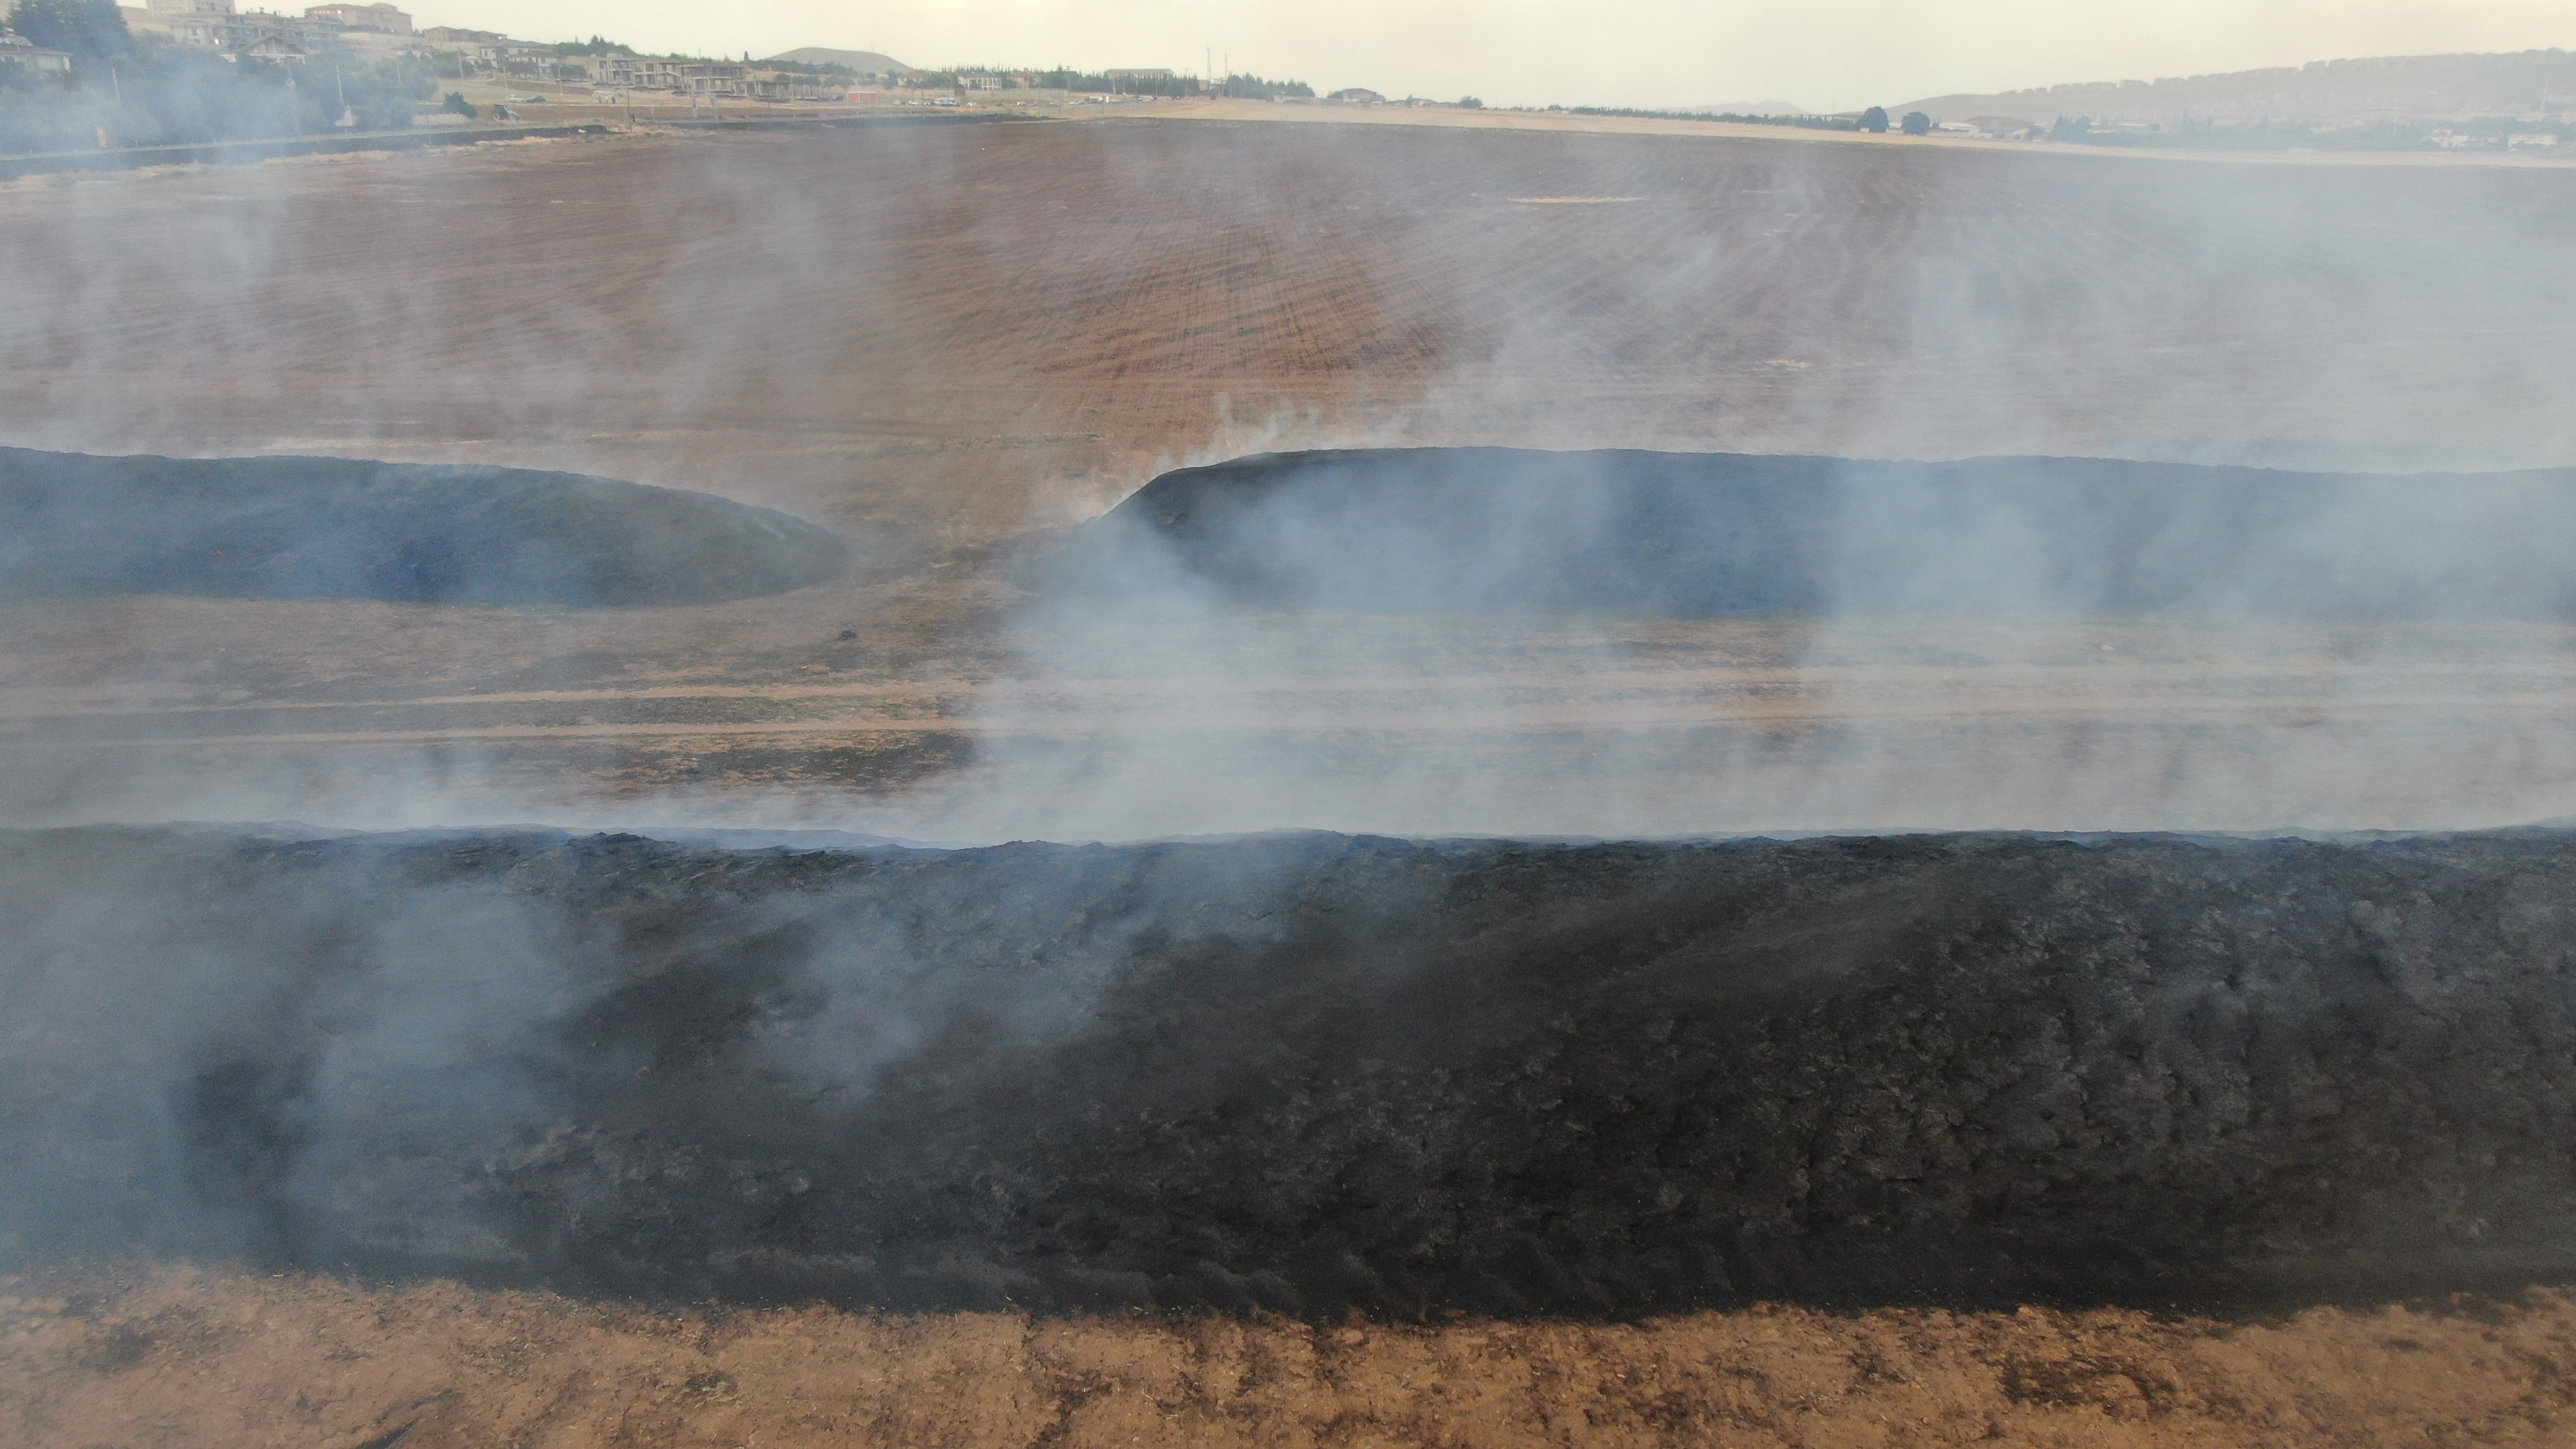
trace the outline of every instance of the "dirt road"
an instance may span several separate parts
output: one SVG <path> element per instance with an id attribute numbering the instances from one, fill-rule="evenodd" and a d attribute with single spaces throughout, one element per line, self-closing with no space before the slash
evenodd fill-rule
<path id="1" fill-rule="evenodd" d="M 1461 1323 L 1421 1328 L 1147 1319 L 1040 1321 L 1004 1314 L 878 1319 L 820 1310 L 677 1315 L 444 1287 L 373 1291 L 327 1280 L 244 1278 L 166 1269 L 0 1284 L 0 1433 L 19 1444 L 225 1447 L 294 1441 L 328 1446 L 635 1445 L 1744 1445 L 2242 1446 L 2539 1445 L 2562 1441 L 2572 1419 L 2563 1367 L 2576 1353 L 2576 1312 L 2561 1293 L 2538 1291 L 2519 1301 L 2312 1310 L 2278 1322 L 2229 1324 L 2128 1312 L 1980 1314 L 1888 1310 L 1846 1317 L 1780 1308 L 1617 1325 Z"/>

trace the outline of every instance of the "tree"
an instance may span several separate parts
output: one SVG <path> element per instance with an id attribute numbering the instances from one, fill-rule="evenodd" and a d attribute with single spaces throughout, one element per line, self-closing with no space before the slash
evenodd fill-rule
<path id="1" fill-rule="evenodd" d="M 8 15 L 8 27 L 38 47 L 64 51 L 88 60 L 127 55 L 133 47 L 126 21 L 114 0 L 17 0 Z"/>
<path id="2" fill-rule="evenodd" d="M 1901 127 L 1904 134 L 1911 136 L 1927 136 L 1933 128 L 1933 120 L 1928 114 L 1918 110 L 1909 112 L 1902 118 Z"/>
<path id="3" fill-rule="evenodd" d="M 1479 97 L 1469 95 L 1462 98 L 1459 104 L 1463 109 L 1483 109 L 1484 104 Z"/>
<path id="4" fill-rule="evenodd" d="M 1862 129 L 1873 134 L 1883 134 L 1888 130 L 1889 120 L 1886 112 L 1882 107 L 1872 106 L 1862 114 L 1860 124 Z"/>

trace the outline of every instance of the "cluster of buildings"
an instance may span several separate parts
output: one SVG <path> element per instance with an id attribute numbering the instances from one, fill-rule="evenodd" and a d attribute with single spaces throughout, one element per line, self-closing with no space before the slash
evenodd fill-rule
<path id="1" fill-rule="evenodd" d="M 589 82 L 603 99 L 621 99 L 624 91 L 661 92 L 696 100 L 877 102 L 876 84 L 936 92 L 935 104 L 958 104 L 974 93 L 1016 91 L 1044 98 L 1069 99 L 1057 72 L 977 68 L 930 76 L 871 53 L 819 52 L 782 58 L 862 64 L 829 76 L 811 73 L 813 65 L 785 68 L 691 58 L 658 58 L 612 53 L 565 54 L 562 48 L 486 31 L 444 26 L 416 27 L 412 15 L 386 0 L 331 0 L 296 13 L 238 8 L 235 0 L 145 0 L 143 7 L 121 9 L 131 30 L 158 35 L 173 46 L 242 58 L 296 63 L 322 51 L 450 56 L 509 75 Z M 1163 68 L 1128 68 L 1105 72 L 1110 99 L 1196 94 L 1208 88 L 1203 80 Z M 0 28 L 0 59 L 41 73 L 72 70 L 74 56 L 33 46 Z M 1377 103 L 1384 97 L 1354 88 L 1327 98 L 1340 103 Z"/>
<path id="2" fill-rule="evenodd" d="M 416 36 L 411 16 L 389 3 L 329 3 L 312 6 L 302 14 L 237 10 L 233 0 L 148 0 L 144 10 L 126 12 L 131 28 L 162 33 L 174 45 L 252 58 L 295 62 L 324 47 L 393 50 L 407 48 L 426 36 Z"/>
<path id="3" fill-rule="evenodd" d="M 556 46 L 516 40 L 496 32 L 442 26 L 418 28 L 411 14 L 384 0 L 361 4 L 343 0 L 310 6 L 300 14 L 238 9 L 234 0 L 148 0 L 143 10 L 125 9 L 130 28 L 159 33 L 176 45 L 242 57 L 295 61 L 327 47 L 391 53 L 452 53 L 495 68 L 515 62 L 556 60 Z"/>
<path id="4" fill-rule="evenodd" d="M 593 81 L 609 91 L 639 90 L 669 92 L 695 99 L 788 100 L 838 99 L 848 89 L 845 83 L 796 74 L 764 73 L 750 65 L 687 59 L 611 56 L 599 57 L 590 63 Z"/>
<path id="5" fill-rule="evenodd" d="M 300 14 L 238 9 L 234 0 L 148 0 L 144 8 L 124 10 L 131 28 L 162 34 L 172 45 L 250 58 L 297 62 L 322 49 L 452 54 L 479 65 L 525 74 L 527 64 L 550 66 L 566 62 L 555 46 L 514 39 L 496 32 L 444 26 L 417 28 L 411 15 L 391 3 L 344 0 L 310 6 Z M 696 98 L 782 100 L 815 98 L 841 88 L 812 77 L 763 75 L 750 66 L 698 60 L 605 55 L 576 59 L 592 82 L 606 89 L 666 91 Z M 72 57 L 46 50 L 37 69 L 69 69 Z M 5 41 L 0 41 L 0 58 L 19 58 Z"/>

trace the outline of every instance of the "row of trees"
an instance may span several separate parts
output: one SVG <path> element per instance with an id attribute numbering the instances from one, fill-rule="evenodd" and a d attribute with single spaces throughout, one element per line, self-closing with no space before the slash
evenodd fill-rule
<path id="1" fill-rule="evenodd" d="M 1062 67 L 1043 71 L 1016 73 L 1003 81 L 1006 89 L 1026 87 L 1063 90 L 1076 93 L 1186 97 L 1213 95 L 1244 99 L 1311 98 L 1316 94 L 1308 83 L 1296 79 L 1274 80 L 1247 73 L 1229 75 L 1210 85 L 1194 75 L 1089 73 Z M 992 71 L 961 70 L 924 72 L 907 82 L 934 89 L 955 86 L 964 75 L 994 75 Z M 846 68 L 830 67 L 848 76 Z"/>
<path id="2" fill-rule="evenodd" d="M 1890 128 L 1890 119 L 1884 108 L 1874 106 L 1856 115 L 1769 114 L 1663 111 L 1628 108 L 1572 107 L 1573 114 L 1695 120 L 1778 126 L 1808 129 L 1885 134 Z M 1898 125 L 1906 135 L 1926 135 L 1933 129 L 1932 118 L 1920 111 L 1909 112 Z M 1472 96 L 1460 104 L 1481 106 Z"/>
<path id="3" fill-rule="evenodd" d="M 1870 116 L 1793 114 L 1785 115 L 1576 106 L 1568 109 L 1572 114 L 1727 122 L 1834 131 L 1859 131 L 1872 129 Z M 1887 130 L 1884 111 L 1872 108 L 1876 115 L 1875 130 Z"/>
<path id="4" fill-rule="evenodd" d="M 1282 98 L 1311 99 L 1316 94 L 1307 83 L 1299 80 L 1271 81 L 1252 74 L 1229 74 L 1215 87 L 1215 93 L 1228 98 L 1265 100 Z"/>

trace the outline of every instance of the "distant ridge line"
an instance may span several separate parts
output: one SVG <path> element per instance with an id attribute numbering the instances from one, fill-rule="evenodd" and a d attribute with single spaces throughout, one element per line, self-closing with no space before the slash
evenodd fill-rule
<path id="1" fill-rule="evenodd" d="M 2276 121 L 2461 115 L 2516 115 L 2539 109 L 2545 97 L 2576 103 L 2576 53 L 2554 48 L 2509 52 L 2340 59 L 2289 66 L 2142 81 L 2100 81 L 1991 93 L 1960 93 L 1928 97 L 1888 108 L 1894 113 L 1922 110 L 1940 122 L 1979 115 L 2013 115 L 2044 123 L 2060 115 L 2119 120 L 2268 117 Z"/>

